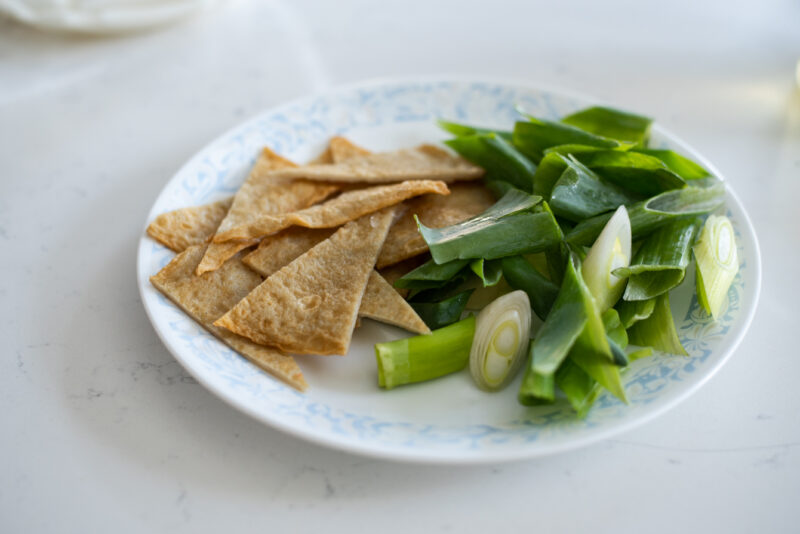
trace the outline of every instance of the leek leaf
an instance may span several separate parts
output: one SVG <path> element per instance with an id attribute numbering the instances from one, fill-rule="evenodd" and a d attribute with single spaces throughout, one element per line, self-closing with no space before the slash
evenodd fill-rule
<path id="1" fill-rule="evenodd" d="M 700 219 L 695 218 L 675 221 L 657 230 L 646 239 L 634 257 L 629 267 L 615 269 L 614 274 L 620 277 L 629 277 L 623 299 L 630 301 L 648 300 L 672 289 L 682 282 L 691 256 L 691 248 L 700 225 Z"/>
<path id="2" fill-rule="evenodd" d="M 440 119 L 437 122 L 439 127 L 448 132 L 459 137 L 479 135 L 490 134 L 494 134 L 507 140 L 507 141 L 511 141 L 512 137 L 512 132 L 472 126 Z"/>
<path id="3" fill-rule="evenodd" d="M 648 318 L 654 311 L 656 300 L 654 299 L 631 301 L 622 300 L 617 303 L 616 308 L 619 314 L 620 320 L 623 326 L 627 329 L 637 322 Z"/>
<path id="4" fill-rule="evenodd" d="M 648 197 L 670 190 L 682 188 L 687 184 L 680 176 L 671 170 L 658 158 L 638 152 L 611 150 L 604 150 L 582 153 L 574 155 L 577 159 L 604 179 L 628 190 Z"/>
<path id="5" fill-rule="evenodd" d="M 549 203 L 552 210 L 556 215 L 572 221 L 577 222 L 616 208 L 624 204 L 629 204 L 641 198 L 625 191 L 614 185 L 602 180 L 593 172 L 577 160 L 571 154 L 564 159 L 567 166 L 553 187 Z"/>
<path id="6" fill-rule="evenodd" d="M 513 132 L 513 143 L 520 151 L 537 164 L 544 157 L 544 150 L 551 147 L 568 144 L 575 144 L 607 148 L 619 147 L 624 144 L 616 140 L 593 134 L 571 125 L 529 117 L 529 122 L 521 121 L 516 123 Z"/>
<path id="7" fill-rule="evenodd" d="M 604 327 L 609 339 L 618 345 L 620 348 L 625 349 L 628 344 L 628 337 L 626 329 L 622 322 L 617 310 L 611 308 L 602 313 L 602 319 Z"/>
<path id="8" fill-rule="evenodd" d="M 644 347 L 650 347 L 668 353 L 687 356 L 688 355 L 679 340 L 670 307 L 669 300 L 669 292 L 656 297 L 653 313 L 648 318 L 635 323 L 628 331 L 630 343 Z"/>
<path id="9" fill-rule="evenodd" d="M 480 259 L 474 260 L 470 263 L 470 269 L 481 279 L 484 288 L 496 285 L 500 280 L 503 275 L 501 260 L 485 260 L 481 257 Z"/>
<path id="10" fill-rule="evenodd" d="M 533 190 L 534 194 L 539 195 L 548 200 L 549 200 L 553 187 L 567 167 L 566 158 L 563 154 L 557 153 L 548 153 L 540 161 L 533 178 Z"/>
<path id="11" fill-rule="evenodd" d="M 534 313 L 542 320 L 546 318 L 559 292 L 559 288 L 544 276 L 527 260 L 521 256 L 512 256 L 501 259 L 503 276 L 508 284 L 513 288 L 523 290 L 528 296 Z"/>
<path id="12" fill-rule="evenodd" d="M 486 172 L 485 178 L 490 181 L 499 179 L 507 182 L 519 189 L 530 193 L 533 189 L 533 176 L 537 167 L 524 156 L 508 141 L 501 137 L 494 134 L 485 134 L 457 138 L 445 141 L 445 144 L 453 149 L 466 159 L 484 168 Z"/>
<path id="13" fill-rule="evenodd" d="M 590 321 L 590 314 L 593 321 L 591 334 L 596 334 L 597 325 L 602 331 L 602 321 L 597 314 L 591 296 L 580 279 L 573 260 L 568 263 L 563 282 L 552 308 L 533 343 L 531 367 L 540 374 L 553 374 L 566 356 L 578 337 Z M 598 336 L 592 335 L 593 341 Z"/>
<path id="14" fill-rule="evenodd" d="M 634 144 L 638 146 L 646 147 L 649 139 L 650 130 L 653 120 L 649 118 L 610 108 L 597 106 L 582 110 L 562 118 L 561 122 L 574 126 L 593 134 Z"/>
<path id="15" fill-rule="evenodd" d="M 428 245 L 434 261 L 441 264 L 457 259 L 494 259 L 513 255 L 543 251 L 561 241 L 563 234 L 546 202 L 540 205 L 541 197 L 529 195 L 521 191 L 512 189 L 507 193 L 494 205 L 482 214 L 457 224 L 441 228 L 428 228 L 417 221 L 422 236 Z"/>
<path id="16" fill-rule="evenodd" d="M 636 152 L 655 157 L 662 161 L 669 169 L 686 181 L 695 180 L 711 176 L 710 172 L 695 162 L 671 150 L 641 149 L 635 149 Z"/>
<path id="17" fill-rule="evenodd" d="M 594 306 L 588 291 L 582 291 L 581 284 L 574 260 L 570 260 L 567 265 L 563 282 L 551 310 L 529 350 L 530 356 L 518 397 L 520 403 L 528 405 L 534 403 L 534 399 L 554 400 L 554 374 L 564 360 L 589 321 L 589 315 Z"/>
<path id="18" fill-rule="evenodd" d="M 496 199 L 500 199 L 510 190 L 514 189 L 518 189 L 510 183 L 504 180 L 496 179 L 484 179 L 484 185 L 486 186 Z"/>
<path id="19" fill-rule="evenodd" d="M 643 201 L 627 206 L 629 216 L 631 224 L 632 238 L 636 240 L 648 235 L 658 228 L 678 219 L 697 216 L 714 211 L 724 203 L 725 193 L 724 183 L 718 182 L 708 187 L 693 187 L 689 186 L 679 189 L 665 192 Z M 600 233 L 613 213 L 606 213 L 584 220 L 577 225 L 567 234 L 565 239 L 569 243 L 577 245 L 591 245 Z"/>
<path id="20" fill-rule="evenodd" d="M 437 288 L 452 280 L 469 262 L 469 260 L 456 260 L 441 264 L 437 264 L 432 259 L 422 265 L 411 271 L 395 281 L 394 287 L 408 289 L 422 289 Z"/>
<path id="21" fill-rule="evenodd" d="M 388 389 L 405 384 L 428 380 L 461 370 L 467 365 L 475 330 L 475 316 L 470 316 L 449 326 L 435 330 L 430 334 L 376 344 L 375 348 L 378 371 L 379 386 Z"/>
<path id="22" fill-rule="evenodd" d="M 410 306 L 414 309 L 419 316 L 431 330 L 435 330 L 453 323 L 459 320 L 471 295 L 474 290 L 470 289 L 459 293 L 451 297 L 438 302 L 419 302 L 413 301 L 409 302 Z"/>

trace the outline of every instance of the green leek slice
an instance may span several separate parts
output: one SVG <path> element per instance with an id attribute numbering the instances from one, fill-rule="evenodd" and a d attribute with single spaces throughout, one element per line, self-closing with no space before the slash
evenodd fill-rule
<path id="1" fill-rule="evenodd" d="M 470 262 L 470 268 L 480 279 L 484 287 L 488 287 L 495 286 L 500 280 L 503 275 L 501 260 L 485 260 L 482 258 Z"/>
<path id="2" fill-rule="evenodd" d="M 631 301 L 622 300 L 617 303 L 616 308 L 623 326 L 627 329 L 637 322 L 646 319 L 651 316 L 654 310 L 656 299 L 652 298 L 647 300 Z"/>
<path id="3" fill-rule="evenodd" d="M 627 206 L 631 227 L 633 240 L 638 240 L 674 220 L 706 214 L 719 208 L 724 202 L 725 194 L 725 188 L 723 183 L 717 182 L 707 187 L 695 187 L 689 186 L 679 189 L 665 192 L 649 199 Z M 594 242 L 612 214 L 608 213 L 599 215 L 582 221 L 566 234 L 565 238 L 568 243 L 587 246 Z"/>
<path id="4" fill-rule="evenodd" d="M 437 288 L 450 281 L 460 273 L 468 264 L 470 260 L 456 260 L 446 263 L 438 264 L 432 260 L 430 260 L 406 274 L 394 282 L 394 287 L 404 289 L 422 289 Z"/>
<path id="5" fill-rule="evenodd" d="M 376 344 L 375 348 L 378 371 L 379 386 L 388 389 L 401 385 L 433 379 L 461 370 L 467 365 L 475 330 L 475 317 L 471 316 L 456 323 L 434 331 L 430 334 Z"/>
<path id="6" fill-rule="evenodd" d="M 574 126 L 593 134 L 634 144 L 645 148 L 649 139 L 650 130 L 653 120 L 642 116 L 606 107 L 595 106 L 577 112 L 562 118 L 561 122 Z"/>
<path id="7" fill-rule="evenodd" d="M 459 137 L 444 142 L 466 159 L 484 168 L 486 172 L 485 178 L 487 181 L 502 180 L 521 190 L 528 192 L 533 191 L 533 179 L 536 166 L 518 151 L 509 141 L 492 133 L 487 134 Z"/>
<path id="8" fill-rule="evenodd" d="M 544 150 L 551 147 L 568 144 L 575 144 L 608 148 L 619 147 L 624 144 L 616 140 L 593 134 L 571 125 L 529 117 L 529 121 L 516 122 L 513 133 L 513 143 L 520 151 L 537 164 L 544 157 Z"/>
<path id="9" fill-rule="evenodd" d="M 508 131 L 495 130 L 490 128 L 478 127 L 439 119 L 437 121 L 437 125 L 444 130 L 459 137 L 488 134 L 494 134 L 507 140 L 507 141 L 511 141 L 512 137 L 512 132 Z"/>
<path id="10" fill-rule="evenodd" d="M 527 294 L 534 313 L 542 320 L 546 319 L 559 293 L 559 288 L 539 272 L 528 260 L 521 256 L 512 256 L 502 259 L 502 265 L 503 275 L 507 283 L 514 289 L 522 290 Z"/>
<path id="11" fill-rule="evenodd" d="M 639 249 L 629 267 L 621 267 L 614 271 L 615 276 L 629 277 L 623 298 L 629 301 L 647 300 L 667 292 L 677 286 L 683 281 L 691 256 L 691 249 L 701 223 L 700 219 L 695 218 L 675 221 L 657 230 L 647 238 Z"/>
<path id="12" fill-rule="evenodd" d="M 650 347 L 668 353 L 679 355 L 688 356 L 679 339 L 669 304 L 669 293 L 665 293 L 655 298 L 654 311 L 648 318 L 635 323 L 628 331 L 630 343 L 643 347 Z"/>
<path id="13" fill-rule="evenodd" d="M 530 195 L 518 190 L 512 189 L 490 208 L 482 214 L 457 224 L 441 228 L 429 228 L 418 222 L 420 233 L 428 245 L 431 254 L 435 262 L 441 264 L 458 259 L 494 259 L 512 255 L 542 251 L 562 241 L 563 234 L 548 206 L 541 202 L 541 197 Z"/>
<path id="14" fill-rule="evenodd" d="M 451 324 L 459 320 L 474 290 L 471 289 L 460 292 L 453 296 L 437 302 L 418 302 L 414 299 L 408 303 L 431 330 L 435 330 Z"/>
<path id="15" fill-rule="evenodd" d="M 635 151 L 644 154 L 655 157 L 662 161 L 669 169 L 686 181 L 702 179 L 711 176 L 711 173 L 695 162 L 671 150 L 641 149 L 635 149 Z"/>
<path id="16" fill-rule="evenodd" d="M 615 209 L 624 204 L 630 204 L 641 198 L 605 181 L 580 162 L 571 154 L 565 158 L 566 168 L 554 185 L 551 194 L 549 204 L 555 215 L 575 222 L 579 222 L 590 217 Z"/>

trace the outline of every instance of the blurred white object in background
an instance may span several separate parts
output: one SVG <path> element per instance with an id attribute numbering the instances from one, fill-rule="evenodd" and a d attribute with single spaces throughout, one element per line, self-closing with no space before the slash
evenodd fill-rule
<path id="1" fill-rule="evenodd" d="M 0 14 L 5 13 L 21 22 L 44 29 L 104 34 L 142 30 L 176 21 L 216 2 L 216 0 L 0 0 Z"/>

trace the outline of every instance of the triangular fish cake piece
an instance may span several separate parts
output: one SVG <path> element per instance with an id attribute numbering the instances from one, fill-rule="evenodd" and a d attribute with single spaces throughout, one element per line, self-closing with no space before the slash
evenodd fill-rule
<path id="1" fill-rule="evenodd" d="M 268 344 L 287 352 L 326 355 L 347 354 L 362 298 L 376 259 L 394 217 L 396 207 L 390 207 L 348 223 L 326 239 L 268 278 L 214 324 L 228 329 L 261 344 Z"/>
<path id="2" fill-rule="evenodd" d="M 260 243 L 258 248 L 245 256 L 242 261 L 246 265 L 266 278 L 278 271 L 312 248 L 319 243 L 330 237 L 336 229 L 312 229 L 300 227 L 291 227 L 279 233 L 263 238 Z"/>
<path id="3" fill-rule="evenodd" d="M 193 245 L 198 245 L 206 243 L 214 233 L 230 208 L 233 197 L 229 197 L 224 199 L 204 205 L 182 208 L 158 215 L 147 228 L 147 234 L 157 241 L 176 252 L 180 252 Z"/>
<path id="4" fill-rule="evenodd" d="M 329 228 L 336 227 L 365 215 L 422 194 L 433 193 L 445 195 L 449 193 L 447 185 L 442 181 L 418 180 L 347 191 L 328 201 L 297 212 L 261 216 L 258 220 L 227 231 L 218 231 L 212 241 L 219 243 L 233 240 L 238 241 L 250 240 L 273 234 L 291 226 L 300 226 L 308 228 Z"/>
<path id="5" fill-rule="evenodd" d="M 244 257 L 242 261 L 253 270 L 265 277 L 269 277 L 320 242 L 328 238 L 335 231 L 330 229 L 312 229 L 293 227 L 273 236 L 264 238 L 257 249 Z M 402 327 L 413 332 L 426 333 L 430 331 L 413 309 L 393 287 L 379 274 L 373 271 L 370 275 L 358 312 L 359 317 L 365 317 Z"/>
<path id="6" fill-rule="evenodd" d="M 241 263 L 239 257 L 232 258 L 215 271 L 199 276 L 195 275 L 195 270 L 207 248 L 202 245 L 194 245 L 179 254 L 166 266 L 150 279 L 152 284 L 196 321 L 215 336 L 256 365 L 293 387 L 301 391 L 308 387 L 300 369 L 293 358 L 273 348 L 259 345 L 228 330 L 214 326 L 213 322 L 224 314 L 261 283 L 261 277 Z"/>
<path id="7" fill-rule="evenodd" d="M 436 146 L 423 145 L 412 149 L 403 149 L 391 152 L 373 153 L 347 159 L 334 164 L 310 165 L 298 168 L 287 168 L 275 171 L 274 175 L 286 178 L 300 178 L 319 181 L 385 183 L 413 180 L 441 180 L 449 183 L 458 180 L 468 180 L 481 178 L 484 174 L 484 170 L 462 158 Z"/>
<path id="8" fill-rule="evenodd" d="M 276 154 L 268 148 L 264 148 L 249 175 L 235 195 L 231 207 L 217 229 L 217 234 L 246 223 L 266 214 L 277 214 L 304 209 L 324 199 L 340 189 L 337 185 L 318 183 L 302 180 L 293 180 L 279 179 L 269 174 L 277 169 L 298 167 L 294 163 Z M 239 251 L 258 243 L 258 239 L 251 238 L 224 245 L 212 244 L 208 249 L 204 258 L 198 266 L 197 275 L 214 270 Z"/>
<path id="9" fill-rule="evenodd" d="M 451 194 L 446 196 L 436 195 L 424 195 L 405 202 L 407 209 L 405 213 L 391 228 L 377 263 L 379 269 L 399 262 L 427 251 L 428 247 L 418 229 L 414 216 L 416 214 L 422 223 L 431 228 L 440 228 L 458 223 L 484 212 L 494 204 L 495 200 L 491 193 L 480 183 L 457 183 L 450 186 Z"/>
<path id="10" fill-rule="evenodd" d="M 373 270 L 370 274 L 368 284 L 363 297 L 359 311 L 359 316 L 369 318 L 400 327 L 419 334 L 430 334 L 430 329 L 406 301 L 380 274 Z"/>
<path id="11" fill-rule="evenodd" d="M 329 143 L 329 148 L 331 161 L 328 163 L 340 163 L 346 160 L 371 154 L 370 151 L 357 145 L 346 138 L 341 136 L 332 137 Z"/>

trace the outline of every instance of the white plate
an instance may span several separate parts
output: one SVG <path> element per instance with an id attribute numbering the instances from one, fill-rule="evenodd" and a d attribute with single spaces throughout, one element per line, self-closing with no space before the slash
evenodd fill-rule
<path id="1" fill-rule="evenodd" d="M 302 395 L 259 370 L 197 325 L 150 285 L 148 278 L 169 261 L 174 254 L 145 236 L 139 241 L 138 282 L 146 311 L 164 344 L 197 380 L 235 407 L 268 424 L 302 438 L 351 452 L 398 460 L 443 463 L 480 463 L 535 457 L 582 446 L 640 424 L 671 408 L 702 385 L 719 369 L 740 342 L 754 314 L 760 287 L 760 258 L 754 230 L 737 196 L 728 188 L 727 209 L 736 230 L 741 261 L 740 272 L 729 293 L 727 310 L 718 323 L 709 320 L 696 304 L 693 277 L 672 294 L 672 305 L 682 341 L 691 357 L 658 356 L 637 361 L 625 378 L 630 404 L 626 406 L 607 394 L 600 397 L 585 420 L 577 419 L 566 403 L 527 409 L 516 402 L 518 380 L 501 393 L 490 394 L 477 390 L 466 371 L 435 381 L 383 391 L 378 388 L 373 344 L 410 335 L 404 331 L 367 320 L 355 335 L 347 357 L 298 357 L 311 388 Z M 262 145 L 302 163 L 319 153 L 333 134 L 343 134 L 369 149 L 379 151 L 445 139 L 433 122 L 438 117 L 493 127 L 509 128 L 518 117 L 513 108 L 518 104 L 537 116 L 554 119 L 594 102 L 573 95 L 516 84 L 435 79 L 370 82 L 295 101 L 265 112 L 220 137 L 198 153 L 167 183 L 150 212 L 148 222 L 161 212 L 209 202 L 235 192 Z M 675 149 L 701 162 L 714 172 L 710 164 L 667 132 L 655 126 L 652 136 L 652 146 Z"/>

